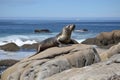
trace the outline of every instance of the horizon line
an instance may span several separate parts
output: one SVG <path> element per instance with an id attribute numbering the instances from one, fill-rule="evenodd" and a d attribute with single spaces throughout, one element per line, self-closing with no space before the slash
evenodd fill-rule
<path id="1" fill-rule="evenodd" d="M 0 17 L 0 20 L 4 20 L 8 19 L 15 20 L 15 19 L 22 20 L 29 20 L 33 19 L 40 20 L 79 20 L 77 21 L 82 20 L 120 20 L 120 17 Z"/>

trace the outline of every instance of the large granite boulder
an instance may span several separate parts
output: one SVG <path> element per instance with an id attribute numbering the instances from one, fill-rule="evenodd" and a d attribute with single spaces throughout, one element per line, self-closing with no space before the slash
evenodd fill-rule
<path id="1" fill-rule="evenodd" d="M 9 68 L 5 71 L 3 72 L 2 76 L 2 80 L 43 80 L 53 75 L 64 71 L 73 68 L 78 68 L 90 65 L 94 63 L 96 63 L 100 61 L 100 58 L 95 48 L 92 46 L 80 44 L 78 44 L 74 45 L 65 47 L 60 47 L 62 48 L 55 47 L 47 49 L 38 54 L 31 57 L 26 58 L 17 63 L 13 66 Z"/>
<path id="2" fill-rule="evenodd" d="M 114 45 L 120 42 L 120 30 L 115 30 L 111 32 L 103 32 L 98 35 L 94 38 L 90 38 L 85 40 L 86 41 L 81 42 L 84 44 L 88 44 L 97 45 L 104 48 L 109 48 Z"/>
<path id="3" fill-rule="evenodd" d="M 112 56 L 109 60 L 102 62 L 94 64 L 90 66 L 88 66 L 81 68 L 74 68 L 67 70 L 64 71 L 60 73 L 54 75 L 43 80 L 120 80 L 120 54 L 115 54 L 117 55 Z"/>
<path id="4" fill-rule="evenodd" d="M 6 51 L 16 51 L 20 50 L 20 47 L 18 46 L 14 43 L 10 43 L 0 46 L 0 49 Z"/>
<path id="5" fill-rule="evenodd" d="M 66 70 L 60 73 L 56 74 L 44 79 L 45 80 L 120 80 L 120 43 L 118 43 L 118 44 L 111 47 L 110 49 L 104 50 L 97 48 L 96 49 L 98 52 L 102 61 L 103 62 L 100 62 L 95 64 L 89 65 L 91 66 L 87 66 L 80 68 L 72 68 L 68 70 Z"/>

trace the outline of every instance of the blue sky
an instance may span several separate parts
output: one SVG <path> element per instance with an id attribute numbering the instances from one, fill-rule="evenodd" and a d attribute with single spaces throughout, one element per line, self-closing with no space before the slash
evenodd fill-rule
<path id="1" fill-rule="evenodd" d="M 98 17 L 120 17 L 120 0 L 0 0 L 0 17 L 5 17 L 9 18 L 13 17 L 20 18 L 30 17 L 34 18 L 45 17 L 50 18 L 52 17 L 67 18 L 87 17 L 93 17 L 91 18 Z"/>

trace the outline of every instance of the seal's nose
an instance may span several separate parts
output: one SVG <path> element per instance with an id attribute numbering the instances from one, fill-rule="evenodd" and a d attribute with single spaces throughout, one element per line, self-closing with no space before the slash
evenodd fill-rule
<path id="1" fill-rule="evenodd" d="M 71 24 L 70 27 L 71 30 L 74 30 L 75 28 L 75 24 Z"/>

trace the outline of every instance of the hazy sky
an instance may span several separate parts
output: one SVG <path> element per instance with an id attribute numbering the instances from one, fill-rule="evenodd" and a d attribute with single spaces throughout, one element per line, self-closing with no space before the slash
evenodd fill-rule
<path id="1" fill-rule="evenodd" d="M 0 0 L 0 17 L 69 17 L 67 18 L 72 17 L 120 17 L 120 0 Z"/>

